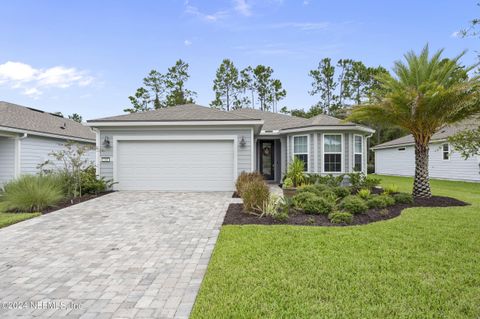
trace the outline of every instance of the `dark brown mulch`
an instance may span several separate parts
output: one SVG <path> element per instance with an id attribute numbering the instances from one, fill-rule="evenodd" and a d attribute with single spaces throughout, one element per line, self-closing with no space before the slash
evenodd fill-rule
<path id="1" fill-rule="evenodd" d="M 96 198 L 103 196 L 107 194 L 112 193 L 112 191 L 106 191 L 108 192 L 104 192 L 97 194 L 88 194 L 72 199 L 65 200 L 53 207 L 50 207 L 46 209 L 41 212 L 43 214 L 47 214 L 67 207 Z"/>
<path id="2" fill-rule="evenodd" d="M 322 226 L 337 226 L 360 225 L 393 218 L 399 216 L 402 210 L 411 207 L 441 207 L 464 206 L 469 205 L 468 203 L 449 197 L 434 196 L 427 199 L 416 199 L 413 204 L 396 204 L 385 209 L 371 209 L 363 214 L 354 215 L 352 224 L 335 224 L 331 223 L 326 215 L 320 215 L 306 214 L 300 211 L 292 212 L 287 220 L 283 221 L 278 221 L 269 216 L 260 217 L 255 215 L 244 212 L 243 204 L 230 204 L 223 223 L 225 225 L 244 225 L 248 224 L 269 225 L 282 225 L 280 224 L 293 225 Z"/>

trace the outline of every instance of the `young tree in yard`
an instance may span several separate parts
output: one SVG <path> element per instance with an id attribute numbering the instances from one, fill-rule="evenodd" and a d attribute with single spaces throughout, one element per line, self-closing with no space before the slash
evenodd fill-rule
<path id="1" fill-rule="evenodd" d="M 180 59 L 176 63 L 175 65 L 169 68 L 167 73 L 165 77 L 166 79 L 166 85 L 168 92 L 166 99 L 166 106 L 172 106 L 191 103 L 194 103 L 194 97 L 196 96 L 196 92 L 190 90 L 185 88 L 185 84 L 190 76 L 188 72 L 189 64 Z"/>
<path id="2" fill-rule="evenodd" d="M 449 138 L 448 140 L 454 149 L 460 153 L 463 158 L 467 159 L 474 156 L 480 156 L 480 126 L 475 129 L 471 129 L 460 132 Z"/>
<path id="3" fill-rule="evenodd" d="M 77 113 L 73 113 L 73 114 L 68 116 L 68 118 L 76 122 L 81 123 L 82 123 L 82 118 L 83 120 L 82 116 Z"/>
<path id="4" fill-rule="evenodd" d="M 239 71 L 234 65 L 232 61 L 228 59 L 224 59 L 221 64 L 217 70 L 216 74 L 216 78 L 214 80 L 213 90 L 215 91 L 215 100 L 210 103 L 211 106 L 217 108 L 229 111 L 231 109 L 235 106 L 238 108 L 239 104 L 235 102 L 237 101 L 239 92 L 241 88 L 239 84 Z"/>
<path id="5" fill-rule="evenodd" d="M 147 111 L 152 110 L 152 107 L 150 106 L 151 98 L 149 93 L 145 88 L 141 87 L 139 88 L 138 88 L 134 96 L 130 96 L 128 97 L 132 105 L 132 107 L 124 109 L 124 112 L 134 113 Z"/>
<path id="6" fill-rule="evenodd" d="M 393 70 L 395 75 L 382 74 L 377 77 L 381 88 L 386 92 L 383 96 L 379 96 L 377 102 L 360 106 L 354 109 L 348 119 L 354 121 L 365 120 L 403 128 L 413 135 L 415 143 L 415 173 L 413 191 L 414 197 L 431 197 L 428 166 L 429 162 L 429 143 L 433 134 L 446 125 L 453 124 L 468 118 L 480 112 L 480 83 L 478 75 L 467 79 L 464 75 L 476 66 L 465 68 L 458 63 L 464 53 L 452 59 L 441 59 L 443 50 L 438 51 L 431 57 L 427 45 L 418 56 L 412 51 L 405 55 L 405 62 L 399 61 L 395 62 Z"/>
<path id="7" fill-rule="evenodd" d="M 336 103 L 337 98 L 335 94 L 335 90 L 338 84 L 335 81 L 335 67 L 331 63 L 331 58 L 325 58 L 320 61 L 317 69 L 312 70 L 308 73 L 313 79 L 312 86 L 312 90 L 308 92 L 312 95 L 320 94 L 321 100 L 317 104 L 323 109 L 324 113 L 330 113 L 334 110 Z"/>

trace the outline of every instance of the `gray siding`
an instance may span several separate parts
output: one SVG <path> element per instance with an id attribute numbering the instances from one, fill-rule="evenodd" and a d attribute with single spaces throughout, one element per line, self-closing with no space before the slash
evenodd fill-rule
<path id="1" fill-rule="evenodd" d="M 191 135 L 195 136 L 202 135 L 210 136 L 221 135 L 237 135 L 239 142 L 243 136 L 247 144 L 242 148 L 238 142 L 237 149 L 237 154 L 238 158 L 237 167 L 238 175 L 243 171 L 251 171 L 252 167 L 251 154 L 252 141 L 251 140 L 251 128 L 232 128 L 224 127 L 212 129 L 213 128 L 189 127 L 190 128 L 182 127 L 148 128 L 133 127 L 124 127 L 120 128 L 104 128 L 100 130 L 100 143 L 102 143 L 107 136 L 112 144 L 108 149 L 100 144 L 100 157 L 110 157 L 111 162 L 100 162 L 100 175 L 108 179 L 113 179 L 113 142 L 114 136 L 120 137 L 123 136 L 160 136 L 164 137 L 173 136 L 186 136 Z"/>
<path id="2" fill-rule="evenodd" d="M 14 178 L 15 170 L 15 138 L 0 137 L 0 187 L 6 182 Z"/>
<path id="3" fill-rule="evenodd" d="M 472 157 L 467 160 L 463 159 L 458 152 L 452 151 L 449 160 L 443 160 L 442 143 L 430 144 L 429 157 L 429 172 L 431 178 L 471 181 L 480 181 L 480 176 L 479 159 Z M 414 146 L 406 146 L 404 151 L 399 150 L 402 146 L 385 149 L 380 149 L 375 151 L 375 172 L 379 174 L 405 176 L 413 176 L 415 167 L 415 157 Z"/>
<path id="4" fill-rule="evenodd" d="M 53 152 L 63 151 L 66 140 L 35 136 L 28 136 L 27 138 L 21 139 L 20 144 L 21 163 L 20 170 L 20 174 L 34 174 L 38 173 L 38 165 L 43 163 L 48 160 L 50 160 L 54 162 L 57 167 L 62 167 L 63 163 L 54 160 L 49 154 Z M 87 155 L 88 160 L 90 165 L 94 165 L 95 161 L 95 151 L 90 151 Z"/>

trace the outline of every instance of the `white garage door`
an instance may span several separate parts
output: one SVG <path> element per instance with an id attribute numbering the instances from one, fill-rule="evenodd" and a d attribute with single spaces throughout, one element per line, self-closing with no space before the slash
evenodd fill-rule
<path id="1" fill-rule="evenodd" d="M 117 148 L 117 179 L 118 183 L 115 188 L 121 190 L 150 190 L 173 191 L 232 191 L 234 186 L 234 153 L 232 140 L 214 140 L 210 141 L 200 140 L 188 140 L 184 141 L 118 141 Z"/>

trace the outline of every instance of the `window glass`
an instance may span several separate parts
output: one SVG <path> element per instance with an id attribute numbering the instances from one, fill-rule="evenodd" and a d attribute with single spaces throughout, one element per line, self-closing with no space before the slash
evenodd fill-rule
<path id="1" fill-rule="evenodd" d="M 324 154 L 324 171 L 327 172 L 341 172 L 341 166 L 342 168 L 341 161 L 341 154 Z"/>
<path id="2" fill-rule="evenodd" d="M 355 139 L 355 153 L 362 153 L 362 147 L 363 149 L 362 140 L 362 136 L 357 136 L 356 134 Z"/>
<path id="3" fill-rule="evenodd" d="M 449 160 L 450 158 L 450 149 L 449 144 L 443 144 L 443 160 Z"/>
<path id="4" fill-rule="evenodd" d="M 341 141 L 341 135 L 324 135 L 324 152 L 327 153 L 332 152 L 336 152 L 340 153 L 342 148 Z"/>
<path id="5" fill-rule="evenodd" d="M 354 157 L 354 171 L 362 171 L 362 155 L 360 154 L 355 154 Z"/>
<path id="6" fill-rule="evenodd" d="M 294 137 L 294 153 L 307 153 L 308 151 L 308 140 L 307 136 L 296 136 L 298 137 Z"/>

